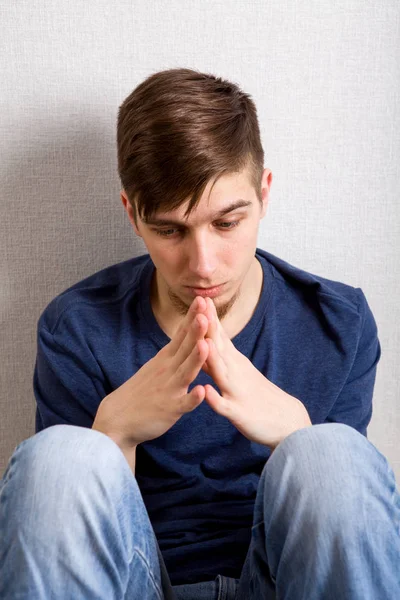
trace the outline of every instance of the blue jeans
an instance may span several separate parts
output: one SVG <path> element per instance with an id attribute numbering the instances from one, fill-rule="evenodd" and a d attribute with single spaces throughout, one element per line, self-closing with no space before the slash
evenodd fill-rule
<path id="1" fill-rule="evenodd" d="M 298 600 L 398 600 L 400 596 L 400 499 L 393 472 L 384 456 L 364 437 L 349 426 L 341 424 L 321 424 L 294 432 L 277 447 L 265 465 L 260 479 L 255 503 L 251 542 L 239 581 L 219 574 L 214 581 L 172 587 L 136 481 L 119 447 L 103 433 L 84 428 L 64 425 L 53 426 L 22 442 L 14 451 L 0 484 L 0 597 L 4 600 L 84 599 L 109 600 L 269 600 L 273 599 Z"/>

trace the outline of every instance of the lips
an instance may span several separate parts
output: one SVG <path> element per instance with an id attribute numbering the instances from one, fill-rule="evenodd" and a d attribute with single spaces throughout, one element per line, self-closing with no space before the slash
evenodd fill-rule
<path id="1" fill-rule="evenodd" d="M 209 288 L 200 288 L 185 286 L 189 294 L 193 296 L 193 297 L 198 296 L 214 298 L 222 293 L 222 289 L 224 285 L 225 284 L 219 284 L 221 285 L 211 287 Z"/>

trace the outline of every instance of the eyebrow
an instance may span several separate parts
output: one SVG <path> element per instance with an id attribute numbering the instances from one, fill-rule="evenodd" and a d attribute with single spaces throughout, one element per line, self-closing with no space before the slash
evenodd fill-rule
<path id="1" fill-rule="evenodd" d="M 231 212 L 240 208 L 245 208 L 251 206 L 253 203 L 250 201 L 240 200 L 232 203 L 225 208 L 219 211 L 213 215 L 212 220 L 216 220 Z M 163 219 L 152 217 L 154 218 L 142 219 L 146 225 L 154 225 L 158 226 L 173 225 L 185 226 L 187 222 L 161 218 Z"/>

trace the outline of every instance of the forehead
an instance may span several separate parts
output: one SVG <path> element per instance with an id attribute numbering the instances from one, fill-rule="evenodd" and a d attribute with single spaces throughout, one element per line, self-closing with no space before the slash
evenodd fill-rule
<path id="1" fill-rule="evenodd" d="M 175 219 L 190 222 L 215 214 L 241 201 L 239 200 L 254 203 L 255 192 L 251 184 L 249 175 L 247 170 L 240 173 L 231 174 L 222 176 L 217 180 L 213 187 L 213 180 L 208 183 L 197 205 L 188 216 L 185 216 L 190 200 L 188 200 L 176 209 L 169 211 L 158 211 L 153 217 L 158 218 L 165 217 L 169 219 Z"/>

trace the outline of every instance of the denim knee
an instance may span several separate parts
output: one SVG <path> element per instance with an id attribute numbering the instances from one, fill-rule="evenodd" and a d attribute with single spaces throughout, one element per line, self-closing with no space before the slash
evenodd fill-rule
<path id="1" fill-rule="evenodd" d="M 0 485 L 0 530 L 7 531 L 10 538 L 17 530 L 26 539 L 34 540 L 40 538 L 46 545 L 49 531 L 53 540 L 61 540 L 62 545 L 70 536 L 72 545 L 74 535 L 80 531 L 83 540 L 84 530 L 106 528 L 116 536 L 121 535 L 125 541 L 128 555 L 131 560 L 134 550 L 132 544 L 134 540 L 130 527 L 139 522 L 145 522 L 150 536 L 151 530 L 137 482 L 121 450 L 108 436 L 95 430 L 69 425 L 54 425 L 21 442 L 14 451 Z"/>
<path id="2" fill-rule="evenodd" d="M 122 452 L 115 442 L 105 434 L 95 430 L 73 425 L 53 425 L 23 441 L 16 447 L 4 474 L 4 478 L 9 477 L 15 466 L 18 462 L 18 474 L 24 473 L 25 484 L 35 481 L 38 475 L 44 487 L 51 483 L 53 479 L 59 479 L 63 477 L 63 472 L 67 469 L 69 477 L 79 478 L 84 477 L 86 472 L 98 469 L 102 471 L 102 477 L 110 477 L 114 480 L 118 469 L 130 469 Z"/>
<path id="3" fill-rule="evenodd" d="M 388 461 L 368 439 L 352 427 L 341 423 L 324 423 L 301 429 L 291 434 L 280 443 L 269 460 L 270 464 L 279 459 L 296 461 L 299 477 L 302 475 L 300 471 L 304 470 L 308 473 L 310 469 L 319 465 L 325 469 L 333 469 L 337 471 L 339 466 L 345 471 L 361 459 L 366 467 L 390 469 Z"/>
<path id="4" fill-rule="evenodd" d="M 49 598 L 62 588 L 66 598 L 123 597 L 125 593 L 143 591 L 143 597 L 161 598 L 161 577 L 157 554 L 157 542 L 136 480 L 121 450 L 109 437 L 95 430 L 67 425 L 55 425 L 22 442 L 15 450 L 0 485 L 0 597 L 6 588 L 11 597 L 17 597 L 21 589 L 33 590 L 29 597 L 35 598 L 42 597 L 38 590 L 49 588 Z"/>
<path id="5" fill-rule="evenodd" d="M 392 497 L 395 489 L 394 475 L 386 459 L 367 438 L 348 425 L 337 423 L 329 423 L 311 426 L 294 432 L 279 444 L 264 467 L 261 484 L 266 492 L 278 499 L 284 497 L 294 505 L 303 502 L 308 505 L 306 512 L 322 521 L 338 518 L 342 524 L 348 515 L 349 520 L 354 519 L 354 514 L 368 504 L 371 509 L 375 503 L 382 504 L 384 490 L 386 498 Z"/>
<path id="6" fill-rule="evenodd" d="M 78 489 L 90 491 L 90 481 L 102 482 L 105 491 L 119 488 L 126 477 L 131 478 L 136 486 L 136 481 L 122 452 L 114 441 L 103 433 L 91 429 L 69 425 L 54 425 L 21 442 L 16 448 L 8 464 L 3 477 L 3 499 L 13 493 L 18 495 L 17 504 L 21 502 L 23 495 L 32 496 L 38 500 L 40 496 L 47 505 L 52 497 L 55 501 L 57 497 L 54 491 L 64 496 Z"/>

